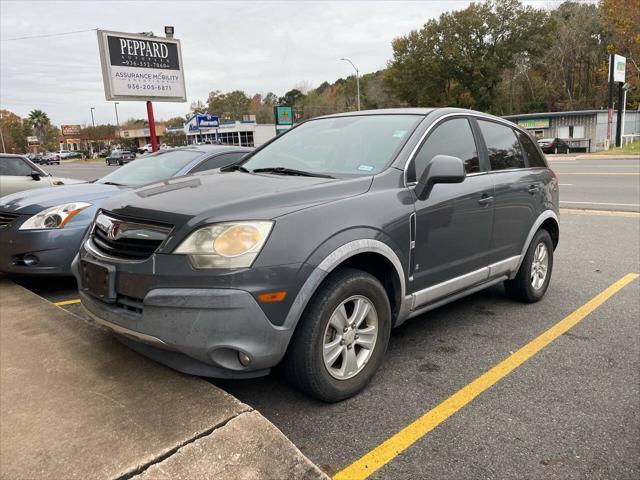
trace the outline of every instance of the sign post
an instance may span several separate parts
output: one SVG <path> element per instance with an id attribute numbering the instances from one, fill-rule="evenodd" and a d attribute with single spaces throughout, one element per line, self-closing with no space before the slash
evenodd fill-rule
<path id="1" fill-rule="evenodd" d="M 609 85 L 608 108 L 607 139 L 607 150 L 612 140 L 612 132 L 614 97 L 615 83 L 619 83 L 618 90 L 618 107 L 616 131 L 615 146 L 621 146 L 621 137 L 623 133 L 621 129 L 622 119 L 623 85 L 625 81 L 626 65 L 626 58 L 616 54 L 611 54 L 609 60 Z"/>
<path id="2" fill-rule="evenodd" d="M 626 58 L 619 55 L 614 55 L 614 81 L 618 83 L 618 105 L 616 129 L 616 146 L 620 148 L 622 144 L 623 126 L 624 99 L 623 90 L 626 74 Z"/>
<path id="3" fill-rule="evenodd" d="M 166 39 L 149 35 L 98 30 L 98 40 L 106 100 L 127 101 L 146 101 L 152 150 L 156 152 L 158 148 L 156 135 L 152 101 L 186 102 L 186 93 L 180 41 L 172 38 L 173 28 Z"/>
<path id="4" fill-rule="evenodd" d="M 276 135 L 280 135 L 293 126 L 293 107 L 289 106 L 275 106 L 274 111 Z"/>

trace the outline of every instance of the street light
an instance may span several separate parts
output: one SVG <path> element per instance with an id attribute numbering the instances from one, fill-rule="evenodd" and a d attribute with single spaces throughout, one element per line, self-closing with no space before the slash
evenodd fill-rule
<path id="1" fill-rule="evenodd" d="M 359 72 L 358 70 L 351 60 L 347 58 L 342 58 L 339 60 L 346 61 L 351 64 L 351 65 L 354 69 L 356 73 L 356 77 L 357 97 L 357 109 L 359 112 L 360 108 L 360 97 L 359 76 Z"/>
<path id="2" fill-rule="evenodd" d="M 92 121 L 92 125 L 95 129 L 95 123 L 93 110 L 94 112 L 95 108 L 95 107 L 90 107 Z"/>
<path id="3" fill-rule="evenodd" d="M 117 106 L 120 103 L 118 102 L 114 102 L 115 112 L 117 125 L 118 131 L 118 136 L 120 139 L 121 135 L 119 122 Z"/>

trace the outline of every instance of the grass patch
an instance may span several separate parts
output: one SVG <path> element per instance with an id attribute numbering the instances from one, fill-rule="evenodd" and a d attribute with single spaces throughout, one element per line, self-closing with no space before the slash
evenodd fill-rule
<path id="1" fill-rule="evenodd" d="M 624 154 L 631 155 L 635 154 L 636 155 L 640 155 L 640 141 L 635 141 L 635 142 L 627 144 L 625 146 L 617 148 L 612 148 L 607 151 L 598 152 L 598 154 L 605 154 L 609 155 Z"/>

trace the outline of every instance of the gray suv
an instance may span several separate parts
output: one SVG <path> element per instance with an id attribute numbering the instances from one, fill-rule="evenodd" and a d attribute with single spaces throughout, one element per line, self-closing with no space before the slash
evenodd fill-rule
<path id="1" fill-rule="evenodd" d="M 468 110 L 443 108 L 380 110 L 333 115 L 306 121 L 253 152 L 239 163 L 210 174 L 168 180 L 112 197 L 103 204 L 73 265 L 83 305 L 95 320 L 114 331 L 127 346 L 185 373 L 222 378 L 244 378 L 265 375 L 279 363 L 292 383 L 310 395 L 330 403 L 350 397 L 366 386 L 383 361 L 391 329 L 420 314 L 502 281 L 509 296 L 524 302 L 540 301 L 549 285 L 559 233 L 558 214 L 558 182 L 537 145 L 522 128 L 499 118 Z"/>

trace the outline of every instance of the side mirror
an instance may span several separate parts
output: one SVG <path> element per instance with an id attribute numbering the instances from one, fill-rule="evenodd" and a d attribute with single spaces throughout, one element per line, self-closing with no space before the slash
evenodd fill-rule
<path id="1" fill-rule="evenodd" d="M 459 158 L 446 155 L 436 155 L 427 166 L 420 178 L 416 186 L 415 191 L 416 196 L 421 200 L 425 200 L 429 195 L 434 185 L 438 183 L 460 183 L 464 181 L 466 175 L 463 161 Z"/>
<path id="2" fill-rule="evenodd" d="M 36 181 L 40 181 L 41 177 L 41 176 L 39 172 L 35 170 L 32 170 L 30 175 L 32 179 Z"/>

